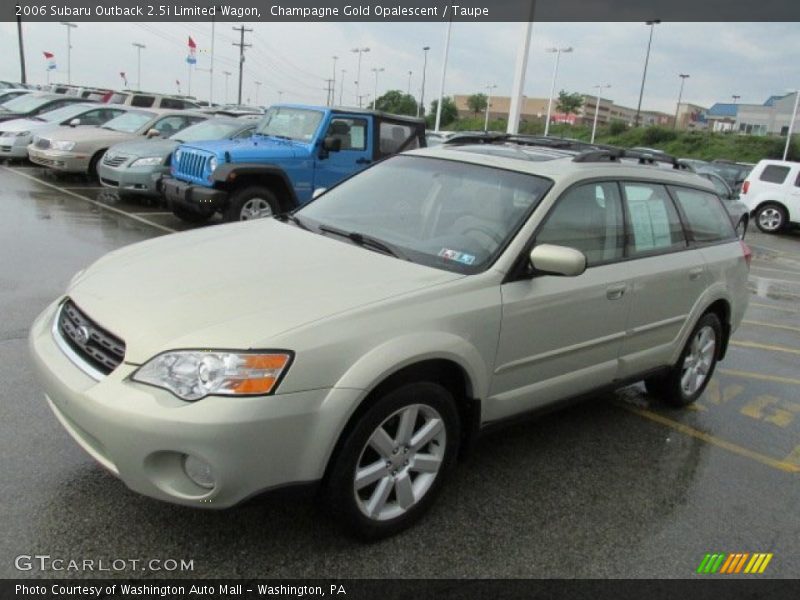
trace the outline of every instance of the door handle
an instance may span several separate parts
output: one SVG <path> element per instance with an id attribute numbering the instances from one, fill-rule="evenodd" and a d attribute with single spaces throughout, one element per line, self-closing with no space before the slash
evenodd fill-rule
<path id="1" fill-rule="evenodd" d="M 692 269 L 689 271 L 689 279 L 692 280 L 697 280 L 703 273 L 704 269 L 701 267 L 697 267 Z"/>
<path id="2" fill-rule="evenodd" d="M 611 287 L 606 289 L 606 295 L 609 300 L 616 300 L 622 298 L 624 294 L 627 289 L 627 285 L 620 285 Z"/>
<path id="3" fill-rule="evenodd" d="M 370 164 L 372 161 L 370 159 L 364 158 L 360 158 L 355 161 L 357 165 L 358 164 Z"/>

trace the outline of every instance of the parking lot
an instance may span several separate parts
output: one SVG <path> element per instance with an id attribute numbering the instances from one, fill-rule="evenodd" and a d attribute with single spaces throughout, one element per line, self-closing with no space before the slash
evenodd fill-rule
<path id="1" fill-rule="evenodd" d="M 706 552 L 767 552 L 775 554 L 763 576 L 793 578 L 800 574 L 800 230 L 778 236 L 763 236 L 752 227 L 746 240 L 753 250 L 750 307 L 707 391 L 689 411 L 662 407 L 637 384 L 482 438 L 473 453 L 457 467 L 439 502 L 416 528 L 382 542 L 364 546 L 347 538 L 308 501 L 278 496 L 259 498 L 228 511 L 205 511 L 169 505 L 136 495 L 97 465 L 72 441 L 47 408 L 34 379 L 25 340 L 32 319 L 63 290 L 74 273 L 112 249 L 189 227 L 159 206 L 121 199 L 83 178 L 55 177 L 39 168 L 18 164 L 1 165 L 0 276 L 0 367 L 4 393 L 0 414 L 3 493 L 0 577 L 119 575 L 123 576 L 278 577 L 692 577 Z M 35 554 L 78 560 L 151 559 L 194 560 L 192 573 L 123 570 L 109 573 L 17 571 L 14 557 Z"/>

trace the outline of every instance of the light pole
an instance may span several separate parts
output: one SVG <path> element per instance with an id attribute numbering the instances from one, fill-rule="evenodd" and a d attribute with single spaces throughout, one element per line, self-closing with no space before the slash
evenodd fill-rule
<path id="1" fill-rule="evenodd" d="M 424 59 L 423 66 L 422 81 L 420 95 L 420 101 L 417 107 L 417 117 L 419 117 L 421 110 L 424 110 L 424 100 L 425 90 L 426 76 L 427 58 L 427 54 L 430 49 L 431 48 L 428 46 L 423 47 Z"/>
<path id="2" fill-rule="evenodd" d="M 676 109 L 675 118 L 673 126 L 673 129 L 677 129 L 678 117 L 679 117 L 680 107 L 683 92 L 684 88 L 685 80 L 691 76 L 688 74 L 679 74 L 681 81 L 678 99 Z"/>
<path id="3" fill-rule="evenodd" d="M 371 68 L 372 72 L 375 74 L 374 87 L 373 100 L 372 109 L 375 110 L 376 106 L 377 95 L 378 85 L 378 74 L 386 69 L 382 67 L 380 68 Z"/>
<path id="4" fill-rule="evenodd" d="M 641 108 L 649 59 L 655 25 L 660 24 L 661 20 L 652 20 L 645 23 L 650 26 L 650 31 L 646 54 L 641 85 L 639 98 L 634 123 L 634 127 L 639 127 Z"/>
<path id="5" fill-rule="evenodd" d="M 280 103 L 282 98 L 282 96 L 284 92 L 280 90 L 277 90 L 278 98 L 278 103 Z"/>
<path id="6" fill-rule="evenodd" d="M 223 71 L 223 75 L 225 76 L 225 102 L 227 105 L 228 101 L 228 86 L 229 78 L 232 73 L 229 71 Z"/>
<path id="7" fill-rule="evenodd" d="M 362 54 L 370 51 L 370 47 L 366 47 L 362 48 L 355 48 L 350 51 L 354 53 L 357 53 L 358 57 L 357 70 L 357 75 L 355 83 L 356 87 L 356 98 L 359 103 L 359 108 L 361 107 L 360 84 L 360 72 L 361 66 Z"/>
<path id="8" fill-rule="evenodd" d="M 258 106 L 258 102 L 260 87 L 262 83 L 263 82 L 258 81 L 254 81 L 255 87 L 256 85 L 255 101 L 255 105 Z"/>
<path id="9" fill-rule="evenodd" d="M 603 89 L 611 88 L 611 84 L 600 84 L 593 87 L 598 90 L 596 100 L 594 117 L 590 143 L 594 143 L 596 131 L 598 121 L 600 98 Z"/>
<path id="10" fill-rule="evenodd" d="M 796 119 L 796 115 L 798 110 L 798 105 L 800 102 L 800 90 L 795 90 L 795 100 L 792 115 L 787 133 L 787 138 L 785 147 L 783 155 L 783 160 L 786 162 L 791 142 L 792 135 Z"/>
<path id="11" fill-rule="evenodd" d="M 333 62 L 333 75 L 329 97 L 329 105 L 332 106 L 335 104 L 335 96 L 336 74 L 336 63 L 339 57 L 334 55 L 332 56 Z"/>
<path id="12" fill-rule="evenodd" d="M 449 47 L 452 25 L 452 17 L 448 24 L 445 39 L 445 44 L 442 65 L 439 94 L 435 122 L 435 131 L 439 132 L 440 130 L 442 107 L 444 95 L 444 90 L 447 64 L 449 51 Z"/>
<path id="13" fill-rule="evenodd" d="M 733 96 L 732 94 L 733 101 L 734 99 L 734 104 L 737 104 L 739 99 L 742 97 L 739 95 L 734 94 Z"/>
<path id="14" fill-rule="evenodd" d="M 132 43 L 133 46 L 137 48 L 137 90 L 142 90 L 141 83 L 141 50 L 146 48 L 145 44 L 137 43 Z"/>
<path id="15" fill-rule="evenodd" d="M 484 131 L 488 131 L 489 112 L 491 101 L 492 90 L 498 87 L 496 84 L 491 84 L 486 86 L 487 92 L 487 96 L 485 112 L 485 116 Z"/>
<path id="16" fill-rule="evenodd" d="M 411 81 L 413 72 L 410 69 L 408 72 L 408 82 L 407 95 L 411 96 Z"/>
<path id="17" fill-rule="evenodd" d="M 554 48 L 547 48 L 546 52 L 556 54 L 552 78 L 551 89 L 548 104 L 544 136 L 547 137 L 549 132 L 549 128 L 551 116 L 552 105 L 555 89 L 560 56 L 563 53 L 569 53 L 573 52 L 573 47 L 559 48 L 552 47 Z"/>
<path id="18" fill-rule="evenodd" d="M 346 70 L 342 68 L 341 73 L 340 87 L 339 102 L 339 106 L 343 106 L 343 97 L 344 83 Z"/>
<path id="19" fill-rule="evenodd" d="M 78 27 L 76 24 L 69 22 L 61 22 L 61 24 L 67 27 L 67 83 L 71 85 L 71 30 Z"/>

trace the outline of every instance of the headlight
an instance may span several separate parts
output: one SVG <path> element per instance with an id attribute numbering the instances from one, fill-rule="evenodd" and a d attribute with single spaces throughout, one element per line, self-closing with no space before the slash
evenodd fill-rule
<path id="1" fill-rule="evenodd" d="M 218 162 L 216 157 L 211 157 L 208 162 L 208 163 L 209 170 L 212 174 L 218 165 Z"/>
<path id="2" fill-rule="evenodd" d="M 152 156 L 150 157 L 146 157 L 140 158 L 134 161 L 130 166 L 133 167 L 156 166 L 161 164 L 164 162 L 164 158 L 160 156 Z"/>
<path id="3" fill-rule="evenodd" d="M 133 380 L 163 388 L 168 390 L 183 400 L 194 401 L 210 395 L 241 396 L 272 394 L 292 359 L 292 353 L 283 351 L 267 354 L 244 352 L 182 350 L 164 353 L 153 358 L 131 375 Z"/>
<path id="4" fill-rule="evenodd" d="M 52 141 L 50 147 L 55 150 L 70 151 L 75 147 L 76 143 L 73 141 Z"/>

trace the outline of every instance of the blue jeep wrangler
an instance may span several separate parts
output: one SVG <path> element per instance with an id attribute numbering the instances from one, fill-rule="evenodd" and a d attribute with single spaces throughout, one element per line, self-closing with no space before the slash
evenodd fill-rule
<path id="1" fill-rule="evenodd" d="M 270 107 L 251 138 L 183 144 L 176 149 L 171 158 L 171 175 L 161 179 L 160 188 L 168 206 L 177 217 L 189 222 L 204 222 L 220 211 L 225 221 L 249 220 L 284 213 L 311 200 L 315 190 L 329 188 L 378 160 L 399 152 L 425 146 L 424 120 L 365 110 L 282 104 Z"/>

